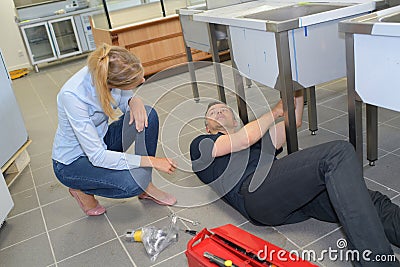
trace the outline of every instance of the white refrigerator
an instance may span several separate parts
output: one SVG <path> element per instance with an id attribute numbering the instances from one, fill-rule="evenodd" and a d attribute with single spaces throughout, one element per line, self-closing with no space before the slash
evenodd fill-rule
<path id="1" fill-rule="evenodd" d="M 14 204 L 10 194 L 4 178 L 1 172 L 0 173 L 0 229 L 7 216 L 11 210 L 14 206 Z"/>
<path id="2" fill-rule="evenodd" d="M 17 101 L 15 97 L 8 71 L 7 70 L 3 55 L 0 48 L 0 167 L 4 166 L 4 165 L 25 143 L 28 139 L 28 135 L 25 126 Z"/>
<path id="3" fill-rule="evenodd" d="M 15 97 L 8 71 L 7 70 L 3 55 L 0 48 L 0 167 L 4 166 L 5 163 L 10 160 L 13 155 L 23 146 L 28 139 L 28 135 L 24 123 L 22 115 Z M 0 170 L 0 226 L 13 206 L 13 203 L 5 181 Z"/>

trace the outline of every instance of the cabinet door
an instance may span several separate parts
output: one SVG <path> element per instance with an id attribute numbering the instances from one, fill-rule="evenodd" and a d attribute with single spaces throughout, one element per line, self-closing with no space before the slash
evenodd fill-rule
<path id="1" fill-rule="evenodd" d="M 50 28 L 51 33 L 52 33 L 58 57 L 62 58 L 82 53 L 82 51 L 79 40 L 73 17 L 66 17 L 68 18 L 63 18 L 55 20 L 48 21 Z"/>
<path id="2" fill-rule="evenodd" d="M 22 33 L 29 55 L 32 65 L 35 65 L 39 63 L 55 60 L 57 57 L 52 41 L 49 29 L 46 22 L 42 22 L 44 23 L 39 23 L 25 26 L 21 28 Z"/>

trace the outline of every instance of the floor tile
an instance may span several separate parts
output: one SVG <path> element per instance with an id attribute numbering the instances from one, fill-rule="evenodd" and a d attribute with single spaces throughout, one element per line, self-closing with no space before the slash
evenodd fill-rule
<path id="1" fill-rule="evenodd" d="M 58 181 L 54 173 L 52 165 L 47 165 L 47 166 L 36 169 L 37 170 L 32 171 L 33 179 L 35 183 L 36 186 L 39 186 L 46 183 Z"/>
<path id="2" fill-rule="evenodd" d="M 184 252 L 181 252 L 176 255 L 171 257 L 167 259 L 162 261 L 158 261 L 153 265 L 151 266 L 188 266 L 188 261 L 187 257 Z"/>
<path id="3" fill-rule="evenodd" d="M 398 117 L 400 116 L 396 117 L 393 119 L 386 121 L 385 124 L 395 127 L 398 129 L 400 129 L 400 117 Z"/>
<path id="4" fill-rule="evenodd" d="M 62 199 L 53 203 L 42 206 L 44 216 L 48 230 L 52 230 L 56 228 L 64 225 L 87 217 L 82 211 L 75 200 L 71 196 L 66 198 Z"/>
<path id="5" fill-rule="evenodd" d="M 346 113 L 347 113 L 348 109 L 348 105 L 347 100 L 348 99 L 347 94 L 343 94 L 336 96 L 331 99 L 325 101 L 321 103 L 317 100 L 317 103 L 326 107 L 332 108 L 338 110 L 340 110 Z"/>
<path id="6" fill-rule="evenodd" d="M 399 118 L 400 114 L 400 113 L 395 111 L 383 108 L 378 108 L 378 122 L 380 122 L 384 123 L 393 119 Z"/>
<path id="7" fill-rule="evenodd" d="M 9 188 L 10 193 L 13 194 L 18 193 L 25 190 L 30 189 L 34 187 L 32 177 L 31 172 L 29 167 L 26 167 L 21 173 L 14 181 Z"/>
<path id="8" fill-rule="evenodd" d="M 10 217 L 39 207 L 38 203 L 36 193 L 34 189 L 32 188 L 12 195 L 12 198 L 14 202 L 14 207 L 9 214 Z"/>
<path id="9" fill-rule="evenodd" d="M 139 200 L 135 197 L 122 204 L 111 207 L 107 209 L 107 215 L 115 230 L 119 236 L 123 235 L 127 229 L 137 229 L 144 226 L 152 223 L 152 222 L 165 219 L 171 212 L 168 207 L 159 205 L 154 202 L 150 200 Z"/>
<path id="10" fill-rule="evenodd" d="M 88 267 L 103 266 L 108 266 L 129 267 L 133 266 L 133 265 L 127 254 L 125 252 L 120 242 L 116 239 L 98 246 L 91 248 L 84 252 L 56 264 L 60 267 L 86 266 Z"/>
<path id="11" fill-rule="evenodd" d="M 345 113 L 339 110 L 334 109 L 326 107 L 321 105 L 317 105 L 317 122 L 319 123 L 323 123 L 329 120 L 336 118 L 345 114 Z M 303 114 L 303 120 L 307 122 L 309 121 L 308 116 L 308 115 L 305 111 Z"/>
<path id="12" fill-rule="evenodd" d="M 378 147 L 387 151 L 392 151 L 398 148 L 400 148 L 400 133 L 399 129 L 394 128 L 390 126 L 383 125 L 379 125 L 378 130 Z"/>
<path id="13" fill-rule="evenodd" d="M 379 183 L 383 185 L 391 188 L 399 192 L 400 190 L 400 180 L 398 179 L 400 171 L 400 167 L 399 163 L 400 157 L 392 154 L 388 155 L 377 160 L 374 167 L 368 166 L 364 168 L 364 176 Z"/>
<path id="14" fill-rule="evenodd" d="M 338 267 L 347 267 L 353 266 L 351 262 L 351 255 L 346 256 L 346 246 L 342 245 L 348 242 L 347 241 L 342 229 L 338 229 L 333 232 L 327 235 L 320 239 L 316 242 L 304 248 L 303 252 L 302 252 L 305 257 L 306 258 L 310 257 L 311 258 L 315 256 L 317 260 L 322 266 L 331 267 L 337 266 Z M 329 254 L 329 250 L 331 253 Z"/>
<path id="15" fill-rule="evenodd" d="M 303 149 L 307 147 L 315 146 L 315 145 L 324 143 L 335 140 L 345 140 L 346 138 L 342 136 L 332 132 L 323 129 L 319 129 L 316 134 L 317 135 L 310 135 L 309 131 L 308 130 L 304 130 L 298 133 L 299 140 L 299 147 Z"/>
<path id="16" fill-rule="evenodd" d="M 23 214 L 7 219 L 6 224 L 1 230 L 0 235 L 0 249 L 13 245 L 17 243 L 41 234 L 45 233 L 45 228 L 43 222 L 41 213 L 39 209 L 37 209 L 24 214 Z"/>
<path id="17" fill-rule="evenodd" d="M 52 165 L 51 154 L 52 153 L 51 150 L 47 150 L 49 151 L 44 151 L 43 153 L 35 155 L 34 156 L 30 155 L 31 160 L 30 162 L 31 170 L 34 171 L 42 167 L 48 166 Z"/>
<path id="18" fill-rule="evenodd" d="M 53 257 L 51 253 L 49 242 L 47 234 L 42 234 L 35 237 L 5 249 L 0 249 L 0 266 L 47 266 L 54 263 Z"/>
<path id="19" fill-rule="evenodd" d="M 58 181 L 55 181 L 37 186 L 37 191 L 41 205 L 45 205 L 51 202 L 70 196 L 68 192 L 67 188 Z"/>
<path id="20" fill-rule="evenodd" d="M 301 248 L 303 248 L 313 242 L 320 237 L 329 233 L 340 226 L 337 224 L 318 221 L 314 219 L 310 219 L 303 222 L 293 224 L 278 226 L 276 229 L 295 244 Z"/>
<path id="21" fill-rule="evenodd" d="M 106 216 L 93 216 L 63 226 L 49 232 L 50 238 L 52 242 L 56 259 L 58 261 L 59 261 L 91 248 L 99 245 L 112 239 L 117 238 L 105 217 Z"/>

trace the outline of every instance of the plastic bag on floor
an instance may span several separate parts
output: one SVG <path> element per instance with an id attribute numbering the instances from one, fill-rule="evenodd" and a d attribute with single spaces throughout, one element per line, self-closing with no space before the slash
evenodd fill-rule
<path id="1" fill-rule="evenodd" d="M 139 230 L 134 231 L 128 230 L 125 236 L 126 241 L 132 242 L 134 241 L 138 242 L 142 242 L 145 248 L 147 253 L 150 257 L 151 261 L 154 262 L 162 251 L 170 245 L 178 241 L 178 233 L 179 229 L 176 224 L 177 218 L 174 214 L 171 218 L 171 221 L 169 225 L 162 228 L 158 228 L 153 226 L 144 227 Z"/>

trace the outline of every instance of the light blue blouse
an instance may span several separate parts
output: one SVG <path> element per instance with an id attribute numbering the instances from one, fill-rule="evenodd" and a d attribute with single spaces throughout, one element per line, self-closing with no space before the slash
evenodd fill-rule
<path id="1" fill-rule="evenodd" d="M 107 147 L 103 140 L 108 128 L 108 118 L 103 111 L 97 96 L 96 90 L 92 83 L 92 79 L 87 67 L 84 67 L 67 81 L 61 89 L 57 97 L 58 115 L 58 126 L 53 145 L 52 158 L 57 161 L 67 165 L 71 163 L 81 156 L 87 156 L 90 162 L 95 166 L 111 169 L 119 170 L 136 168 L 140 166 L 141 156 L 107 150 Z M 133 91 L 129 90 L 112 89 L 111 93 L 116 103 L 115 109 L 118 107 L 124 114 L 128 108 L 128 100 L 133 96 Z"/>

